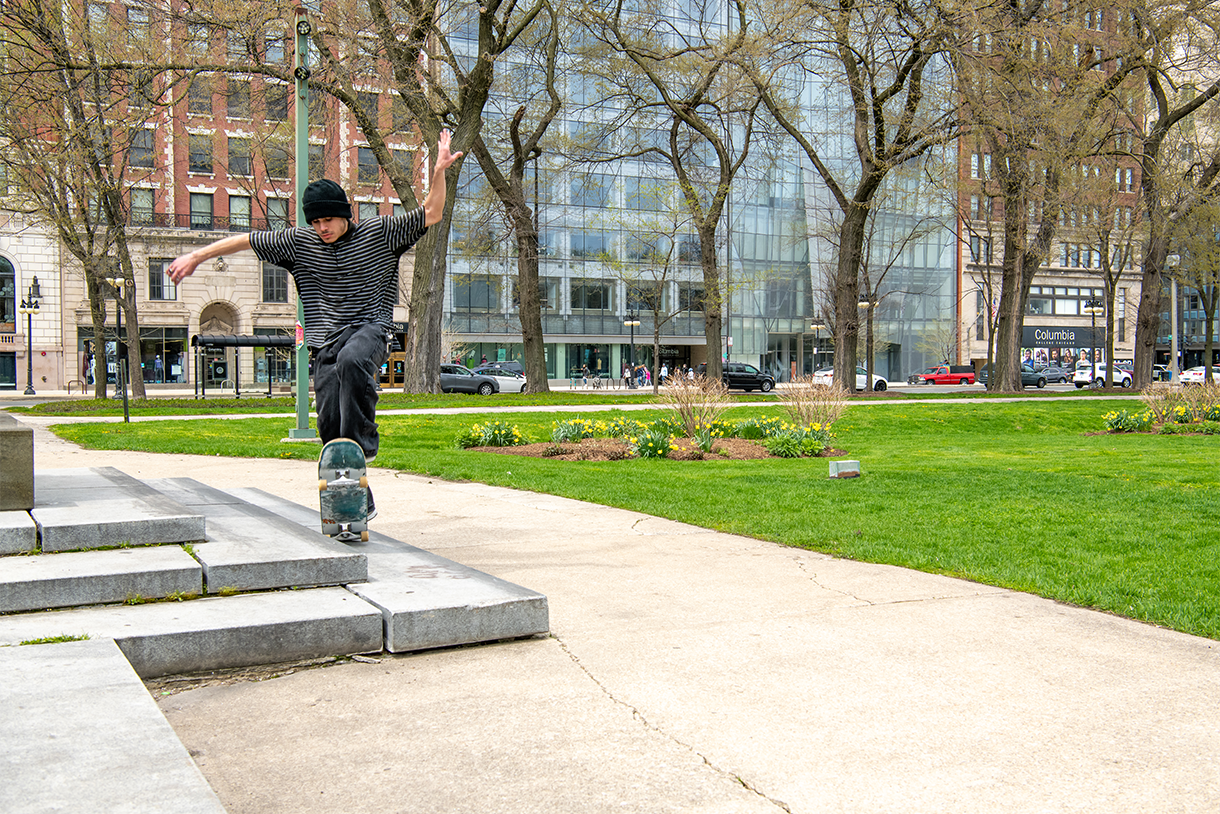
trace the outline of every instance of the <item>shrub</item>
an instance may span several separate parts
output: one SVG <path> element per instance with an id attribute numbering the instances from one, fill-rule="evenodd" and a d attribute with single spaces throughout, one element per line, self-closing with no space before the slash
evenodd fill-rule
<path id="1" fill-rule="evenodd" d="M 516 426 L 498 420 L 482 424 L 476 424 L 459 434 L 456 440 L 457 446 L 464 449 L 481 446 L 507 447 L 529 443 L 528 438 L 524 437 Z"/>
<path id="2" fill-rule="evenodd" d="M 1155 414 L 1153 410 L 1146 410 L 1138 412 L 1130 412 L 1124 409 L 1105 414 L 1102 418 L 1107 431 L 1114 432 L 1136 432 L 1149 430 L 1155 425 Z"/>
<path id="3" fill-rule="evenodd" d="M 779 430 L 783 422 L 777 417 L 770 418 L 752 418 L 741 421 L 735 427 L 734 433 L 737 437 L 749 440 L 759 440 L 767 438 Z"/>
<path id="4" fill-rule="evenodd" d="M 593 438 L 597 429 L 594 421 L 576 418 L 554 423 L 550 439 L 556 443 L 577 442 L 585 438 Z"/>
<path id="5" fill-rule="evenodd" d="M 674 378 L 660 393 L 660 402 L 674 412 L 677 425 L 685 436 L 692 437 L 699 425 L 711 425 L 733 404 L 726 385 L 720 379 L 711 379 L 705 376 L 697 376 L 692 379 Z"/>
<path id="6" fill-rule="evenodd" d="M 628 439 L 634 453 L 641 458 L 663 458 L 667 456 L 670 450 L 672 442 L 669 434 L 663 430 L 649 429 L 636 436 Z"/>
<path id="7" fill-rule="evenodd" d="M 782 406 L 793 424 L 805 427 L 815 424 L 828 427 L 834 424 L 848 407 L 847 392 L 841 388 L 830 385 L 816 383 L 812 376 L 801 376 L 793 379 L 789 385 L 777 392 L 780 397 Z"/>
<path id="8" fill-rule="evenodd" d="M 816 423 L 804 426 L 795 425 L 784 423 L 764 439 L 763 444 L 772 455 L 789 458 L 816 455 L 829 446 L 832 436 L 830 428 Z"/>
<path id="9" fill-rule="evenodd" d="M 615 438 L 628 438 L 639 434 L 643 432 L 647 429 L 647 425 L 640 421 L 622 416 L 617 416 L 606 423 L 606 433 L 608 437 Z"/>

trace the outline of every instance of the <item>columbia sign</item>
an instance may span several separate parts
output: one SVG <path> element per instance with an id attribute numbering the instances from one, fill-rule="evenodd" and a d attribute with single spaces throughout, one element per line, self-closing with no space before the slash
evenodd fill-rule
<path id="1" fill-rule="evenodd" d="M 1022 348 L 1085 348 L 1104 344 L 1104 329 L 1099 328 L 1095 338 L 1091 327 L 1051 326 L 1023 326 Z"/>

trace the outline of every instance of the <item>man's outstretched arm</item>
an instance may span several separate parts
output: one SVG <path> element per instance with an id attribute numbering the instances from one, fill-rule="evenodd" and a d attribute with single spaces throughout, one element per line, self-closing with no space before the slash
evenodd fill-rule
<path id="1" fill-rule="evenodd" d="M 445 172 L 454 162 L 462 156 L 463 152 L 452 153 L 450 148 L 451 134 L 449 130 L 443 130 L 438 137 L 438 146 L 436 162 L 433 171 L 431 183 L 423 205 L 425 212 L 425 222 L 427 226 L 435 225 L 442 220 L 447 192 Z"/>
<path id="2" fill-rule="evenodd" d="M 250 237 L 248 232 L 230 236 L 181 256 L 174 260 L 170 265 L 168 271 L 172 282 L 176 285 L 186 277 L 191 275 L 199 265 L 207 260 L 241 251 L 251 249 Z"/>

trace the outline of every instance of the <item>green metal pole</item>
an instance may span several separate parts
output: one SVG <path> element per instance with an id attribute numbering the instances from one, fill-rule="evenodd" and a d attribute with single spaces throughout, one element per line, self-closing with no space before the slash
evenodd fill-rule
<path id="1" fill-rule="evenodd" d="M 311 32 L 311 25 L 305 16 L 306 10 L 299 6 L 294 9 L 297 17 L 296 27 L 295 84 L 296 100 L 295 155 L 296 175 L 296 225 L 302 228 L 306 226 L 303 209 L 302 194 L 309 181 L 308 150 L 308 79 L 310 74 L 307 64 L 308 37 Z M 315 432 L 309 425 L 309 387 L 308 352 L 304 342 L 304 320 L 303 303 L 298 295 L 296 306 L 297 310 L 296 329 L 296 427 L 289 432 L 289 439 L 312 439 L 317 437 Z"/>

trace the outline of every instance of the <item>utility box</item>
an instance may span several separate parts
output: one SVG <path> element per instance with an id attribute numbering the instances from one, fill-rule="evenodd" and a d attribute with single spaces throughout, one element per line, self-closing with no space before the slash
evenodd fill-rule
<path id="1" fill-rule="evenodd" d="M 829 462 L 829 478 L 852 478 L 860 476 L 860 462 L 855 460 L 843 460 Z"/>

